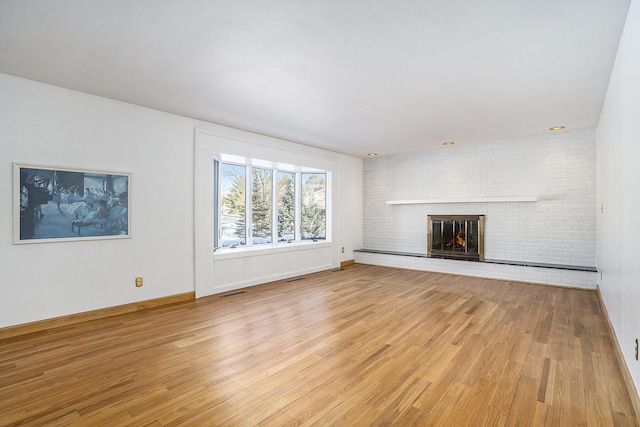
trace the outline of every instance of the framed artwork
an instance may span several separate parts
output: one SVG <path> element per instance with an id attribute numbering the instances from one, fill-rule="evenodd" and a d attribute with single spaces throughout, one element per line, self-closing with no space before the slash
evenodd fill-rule
<path id="1" fill-rule="evenodd" d="M 18 244 L 72 241 L 85 240 L 130 238 L 131 201 L 130 196 L 131 174 L 126 173 L 53 167 L 13 163 L 13 243 Z"/>

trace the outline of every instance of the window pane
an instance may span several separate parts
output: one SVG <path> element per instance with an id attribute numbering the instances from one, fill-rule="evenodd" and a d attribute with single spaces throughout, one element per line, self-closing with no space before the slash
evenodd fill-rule
<path id="1" fill-rule="evenodd" d="M 322 173 L 302 173 L 302 206 L 301 231 L 302 239 L 326 239 L 326 174 Z"/>
<path id="2" fill-rule="evenodd" d="M 272 227 L 272 181 L 273 171 L 269 169 L 253 168 L 252 173 L 252 240 L 253 244 L 260 244 L 271 243 L 272 239 L 271 233 Z"/>
<path id="3" fill-rule="evenodd" d="M 220 219 L 221 229 L 220 246 L 226 247 L 238 244 L 245 245 L 245 186 L 246 166 L 221 163 L 221 175 L 222 179 L 221 198 L 222 210 Z"/>
<path id="4" fill-rule="evenodd" d="M 278 241 L 289 241 L 295 240 L 295 173 L 285 172 L 278 171 Z"/>

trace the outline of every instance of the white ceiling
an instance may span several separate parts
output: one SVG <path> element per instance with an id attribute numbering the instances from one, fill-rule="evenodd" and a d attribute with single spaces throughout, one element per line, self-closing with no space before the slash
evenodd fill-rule
<path id="1" fill-rule="evenodd" d="M 596 127 L 630 0 L 120 0 L 0 0 L 0 72 L 310 145 L 361 157 L 372 151 L 384 155 L 433 149 L 450 140 L 462 144 L 545 133 L 549 127 L 560 124 L 570 129 Z"/>

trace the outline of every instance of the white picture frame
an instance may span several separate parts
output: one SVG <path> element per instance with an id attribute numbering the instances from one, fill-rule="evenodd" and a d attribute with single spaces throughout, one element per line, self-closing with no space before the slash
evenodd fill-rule
<path id="1" fill-rule="evenodd" d="M 13 244 L 45 243 L 110 239 L 131 239 L 131 173 L 13 163 Z"/>

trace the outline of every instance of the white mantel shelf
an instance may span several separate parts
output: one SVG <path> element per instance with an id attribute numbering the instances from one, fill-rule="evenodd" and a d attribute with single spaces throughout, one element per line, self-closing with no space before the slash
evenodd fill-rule
<path id="1" fill-rule="evenodd" d="M 491 203 L 514 202 L 538 202 L 538 196 L 521 196 L 519 197 L 484 197 L 462 198 L 435 199 L 413 200 L 396 200 L 386 201 L 386 205 L 397 205 L 420 204 L 434 204 L 457 203 Z"/>

